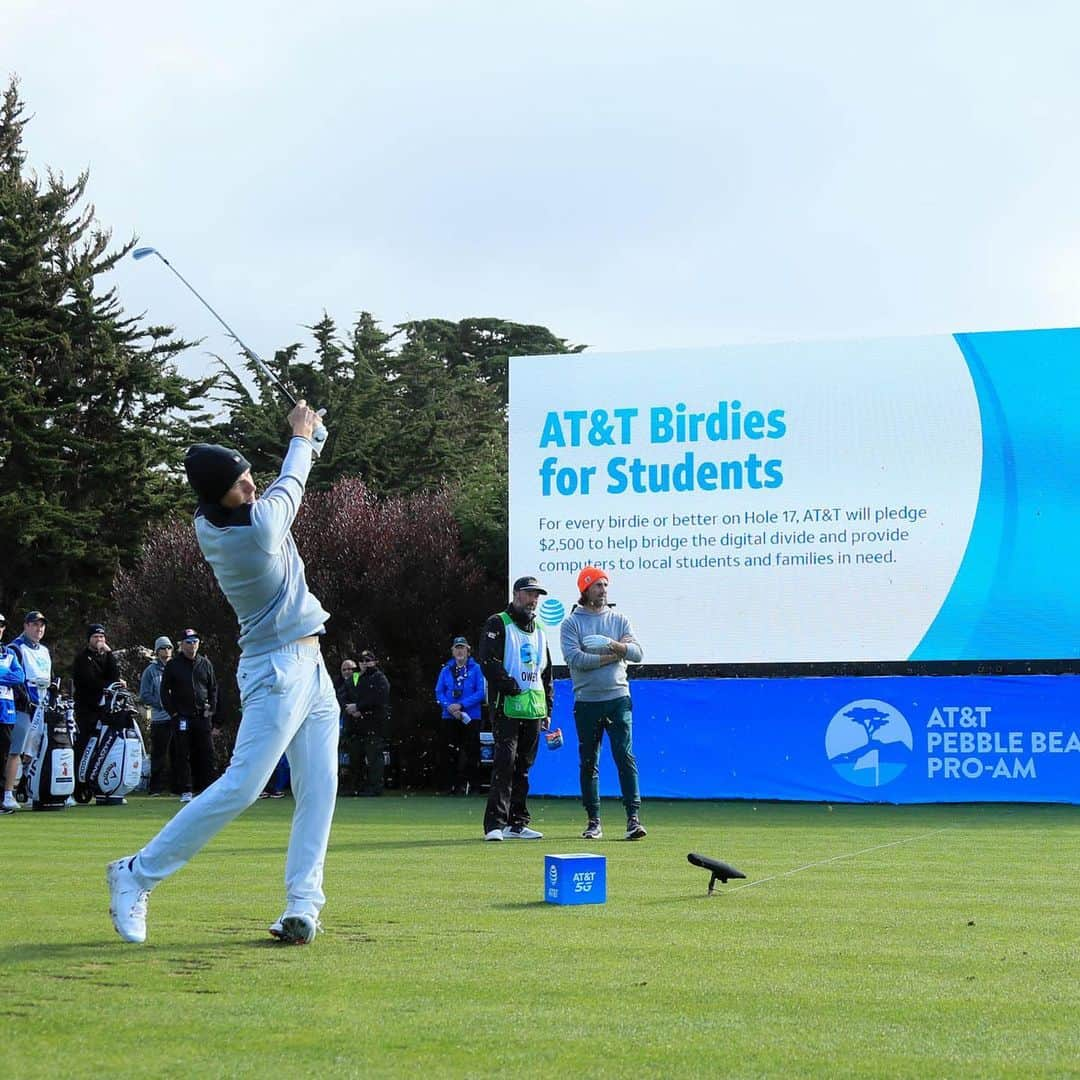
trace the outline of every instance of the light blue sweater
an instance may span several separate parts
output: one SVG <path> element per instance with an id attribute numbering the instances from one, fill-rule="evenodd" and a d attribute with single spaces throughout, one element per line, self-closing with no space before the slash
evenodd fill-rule
<path id="1" fill-rule="evenodd" d="M 305 569 L 290 530 L 299 509 L 313 458 L 312 445 L 306 438 L 292 437 L 279 476 L 253 504 L 230 511 L 217 504 L 201 504 L 195 519 L 197 540 L 240 624 L 239 646 L 247 657 L 268 653 L 305 636 L 322 633 L 329 615 L 307 588 Z"/>
<path id="2" fill-rule="evenodd" d="M 643 650 L 634 635 L 629 619 L 608 607 L 598 613 L 579 606 L 563 622 L 560 631 L 560 641 L 564 659 L 570 671 L 575 701 L 608 701 L 628 696 L 627 662 L 640 663 L 643 658 Z M 606 663 L 602 656 L 585 652 L 581 647 L 582 638 L 598 633 L 619 642 L 628 637 L 626 658 Z"/>

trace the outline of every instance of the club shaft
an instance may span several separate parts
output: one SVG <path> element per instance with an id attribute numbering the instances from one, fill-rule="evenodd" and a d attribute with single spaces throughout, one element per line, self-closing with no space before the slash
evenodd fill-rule
<path id="1" fill-rule="evenodd" d="M 248 358 L 256 363 L 270 381 L 278 388 L 291 405 L 296 406 L 296 399 L 263 359 L 244 343 L 224 319 L 213 307 L 161 253 L 155 250 L 154 252 L 186 287 L 215 318 L 243 351 Z"/>

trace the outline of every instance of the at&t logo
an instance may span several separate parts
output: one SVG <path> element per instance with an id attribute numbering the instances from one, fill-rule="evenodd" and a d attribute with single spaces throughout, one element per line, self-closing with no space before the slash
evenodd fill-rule
<path id="1" fill-rule="evenodd" d="M 557 626 L 562 622 L 565 616 L 565 609 L 563 604 L 557 599 L 553 597 L 549 597 L 542 602 L 539 607 L 539 617 L 541 622 L 548 626 Z"/>
<path id="2" fill-rule="evenodd" d="M 912 731 L 904 716 L 892 705 L 877 699 L 859 699 L 840 708 L 832 718 L 825 733 L 825 750 L 832 766 L 845 781 L 864 787 L 881 787 L 896 779 L 906 768 L 910 760 L 913 747 Z"/>

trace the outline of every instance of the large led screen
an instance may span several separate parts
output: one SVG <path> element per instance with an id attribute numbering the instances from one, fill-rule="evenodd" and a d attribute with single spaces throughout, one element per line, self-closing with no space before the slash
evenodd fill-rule
<path id="1" fill-rule="evenodd" d="M 1080 330 L 1044 330 L 877 340 L 513 358 L 510 363 L 510 575 L 537 574 L 549 590 L 540 611 L 557 664 L 559 624 L 577 598 L 576 573 L 588 563 L 609 571 L 611 598 L 631 619 L 650 665 L 1075 658 L 1080 654 L 1080 580 L 1075 542 L 1080 526 Z"/>

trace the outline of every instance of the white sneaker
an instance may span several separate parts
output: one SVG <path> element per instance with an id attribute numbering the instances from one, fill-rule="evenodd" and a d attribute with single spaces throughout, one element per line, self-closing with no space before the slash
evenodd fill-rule
<path id="1" fill-rule="evenodd" d="M 315 917 L 305 914 L 293 914 L 285 913 L 274 923 L 268 928 L 271 935 L 279 940 L 289 944 L 308 944 L 313 941 L 318 931 L 322 929 L 321 924 Z"/>
<path id="2" fill-rule="evenodd" d="M 504 838 L 503 830 L 499 829 L 493 829 L 484 834 L 484 841 L 502 841 Z"/>
<path id="3" fill-rule="evenodd" d="M 64 804 L 66 806 L 73 806 L 77 805 L 75 800 L 73 796 L 68 796 Z"/>
<path id="4" fill-rule="evenodd" d="M 192 801 L 193 797 L 193 793 L 189 791 L 182 794 L 181 793 L 180 800 L 181 803 L 188 803 Z"/>
<path id="5" fill-rule="evenodd" d="M 543 834 L 526 826 L 521 826 L 514 828 L 508 828 L 503 830 L 503 839 L 516 839 L 531 840 L 543 838 Z"/>
<path id="6" fill-rule="evenodd" d="M 142 888 L 135 879 L 130 867 L 133 855 L 109 863 L 107 867 L 107 880 L 110 892 L 110 915 L 115 929 L 124 942 L 143 943 L 146 939 L 146 920 L 149 891 Z"/>
<path id="7" fill-rule="evenodd" d="M 15 798 L 13 792 L 5 792 L 4 795 L 2 805 L 4 811 L 16 811 L 21 809 L 21 806 Z"/>

